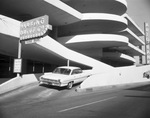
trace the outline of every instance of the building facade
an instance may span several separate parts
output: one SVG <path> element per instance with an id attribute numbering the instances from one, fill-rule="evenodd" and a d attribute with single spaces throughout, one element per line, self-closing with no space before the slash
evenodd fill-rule
<path id="1" fill-rule="evenodd" d="M 32 0 L 26 2 L 26 0 L 16 0 L 12 1 L 8 0 L 1 0 L 0 15 L 0 26 L 3 27 L 0 31 L 0 77 L 12 77 L 17 75 L 13 73 L 13 61 L 18 55 L 18 45 L 20 29 L 20 22 L 28 20 L 45 15 L 45 14 L 49 16 L 49 23 L 53 26 L 52 30 L 48 31 L 48 36 L 53 40 L 62 45 L 67 48 L 92 59 L 113 67 L 128 66 L 143 63 L 140 57 L 145 55 L 145 51 L 141 47 L 145 45 L 144 38 L 144 32 L 134 21 L 127 12 L 128 10 L 128 4 L 126 0 L 60 0 L 40 0 L 36 1 Z M 22 73 L 39 73 L 52 71 L 55 67 L 61 65 L 65 65 L 68 59 L 72 59 L 70 64 L 83 67 L 81 68 L 88 68 L 92 65 L 87 61 L 86 65 L 86 60 L 82 61 L 75 61 L 78 59 L 69 57 L 70 55 L 64 54 L 68 52 L 58 52 L 57 49 L 58 49 L 57 45 L 51 45 L 47 48 L 43 46 L 35 44 L 26 44 L 22 41 L 22 52 L 21 57 L 23 58 Z"/>

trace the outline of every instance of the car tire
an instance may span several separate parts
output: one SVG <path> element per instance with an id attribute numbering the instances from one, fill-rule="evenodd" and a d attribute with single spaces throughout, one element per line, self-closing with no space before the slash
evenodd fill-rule
<path id="1" fill-rule="evenodd" d="M 73 86 L 73 82 L 69 82 L 67 86 L 67 89 L 71 89 Z"/>
<path id="2" fill-rule="evenodd" d="M 149 79 L 150 77 L 150 75 L 147 75 L 147 79 Z"/>

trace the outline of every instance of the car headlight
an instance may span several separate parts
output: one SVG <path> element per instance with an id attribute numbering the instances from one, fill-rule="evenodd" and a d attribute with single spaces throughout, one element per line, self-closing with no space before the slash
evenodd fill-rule
<path id="1" fill-rule="evenodd" d="M 43 80 L 43 77 L 40 77 L 40 80 Z"/>

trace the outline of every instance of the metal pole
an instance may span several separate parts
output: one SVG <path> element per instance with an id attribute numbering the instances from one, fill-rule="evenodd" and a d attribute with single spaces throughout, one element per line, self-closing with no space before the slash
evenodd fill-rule
<path id="1" fill-rule="evenodd" d="M 33 60 L 33 73 L 35 70 L 35 62 Z"/>
<path id="2" fill-rule="evenodd" d="M 70 60 L 68 58 L 67 62 L 67 66 L 71 65 L 70 64 Z"/>
<path id="3" fill-rule="evenodd" d="M 21 57 L 21 51 L 22 45 L 20 39 L 18 42 L 18 59 L 22 58 Z M 20 73 L 17 73 L 17 77 L 20 77 Z"/>
<path id="4" fill-rule="evenodd" d="M 19 39 L 18 46 L 18 59 L 21 58 L 21 49 L 22 45 Z"/>
<path id="5" fill-rule="evenodd" d="M 45 69 L 44 65 L 46 64 L 43 63 L 42 71 L 44 74 Z"/>

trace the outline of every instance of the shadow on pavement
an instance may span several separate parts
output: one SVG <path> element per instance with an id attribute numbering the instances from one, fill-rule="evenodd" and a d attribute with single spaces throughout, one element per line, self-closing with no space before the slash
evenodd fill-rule
<path id="1" fill-rule="evenodd" d="M 142 85 L 144 86 L 140 86 L 131 88 L 126 89 L 126 90 L 130 90 L 141 91 L 145 91 L 150 92 L 150 85 Z"/>
<path id="2" fill-rule="evenodd" d="M 54 89 L 60 91 L 65 90 L 70 90 L 68 89 L 67 88 L 66 86 L 62 87 L 53 86 L 44 84 L 42 84 L 38 86 L 42 86 L 47 88 Z M 80 83 L 76 83 L 78 84 L 74 84 L 72 89 L 73 89 L 80 85 Z"/>
<path id="3" fill-rule="evenodd" d="M 59 91 L 66 89 L 66 87 L 60 87 L 54 86 L 43 84 L 39 85 L 40 86 L 47 87 L 45 88 L 55 89 Z"/>
<path id="4" fill-rule="evenodd" d="M 125 97 L 129 97 L 138 98 L 150 98 L 150 96 L 142 96 L 130 95 L 125 95 Z"/>

